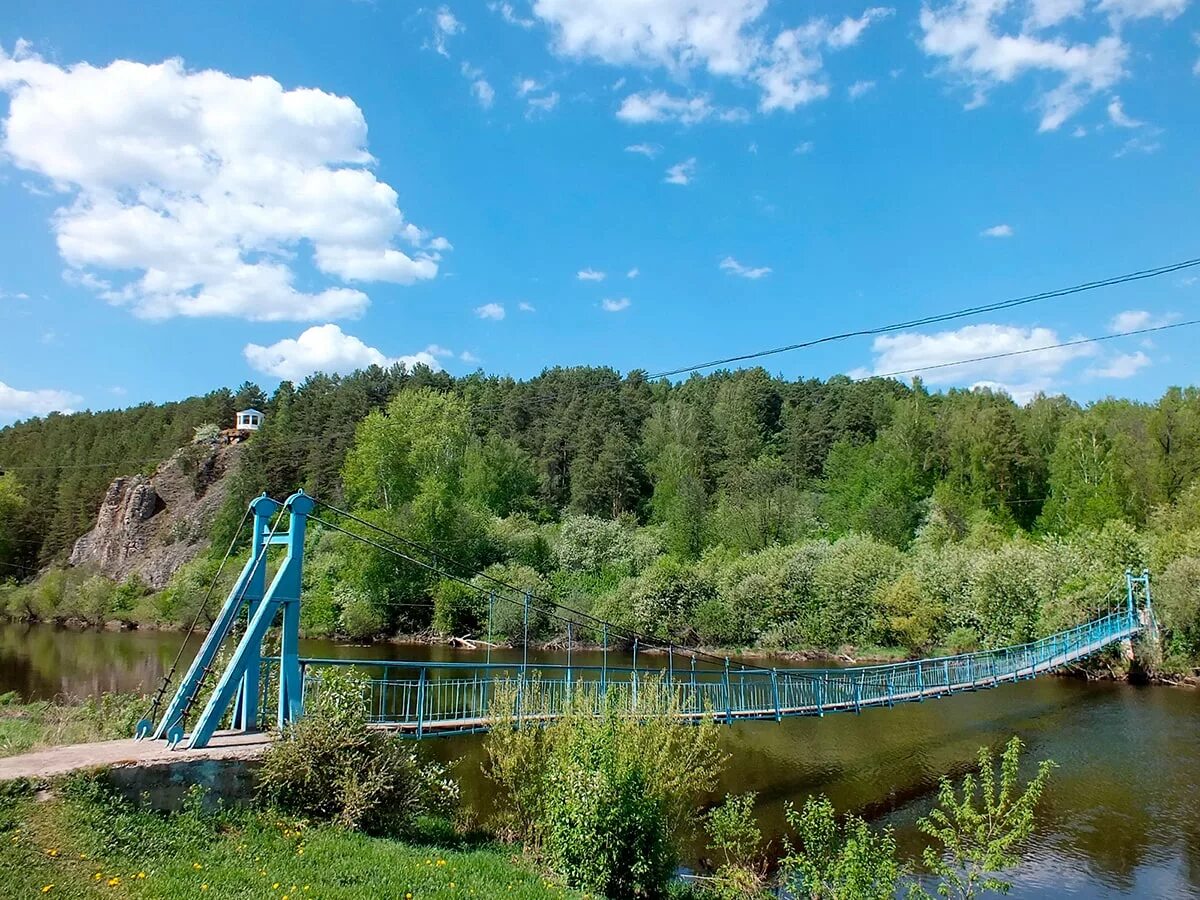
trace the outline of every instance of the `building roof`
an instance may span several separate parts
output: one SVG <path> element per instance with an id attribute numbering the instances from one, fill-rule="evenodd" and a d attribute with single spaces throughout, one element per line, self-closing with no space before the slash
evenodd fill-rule
<path id="1" fill-rule="evenodd" d="M 265 416 L 265 413 L 253 408 L 249 408 L 247 409 L 238 411 L 237 415 L 241 415 L 251 413 L 256 414 L 260 416 Z"/>

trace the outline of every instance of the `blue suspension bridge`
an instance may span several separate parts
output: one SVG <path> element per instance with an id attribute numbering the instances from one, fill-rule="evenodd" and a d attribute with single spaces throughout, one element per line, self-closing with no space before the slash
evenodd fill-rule
<path id="1" fill-rule="evenodd" d="M 499 721 L 540 724 L 578 707 L 582 696 L 596 708 L 614 696 L 637 714 L 640 690 L 653 690 L 667 702 L 653 707 L 692 722 L 708 717 L 724 723 L 853 712 L 989 688 L 1059 670 L 1154 626 L 1149 574 L 1127 572 L 1124 601 L 1078 626 L 1028 643 L 965 654 L 879 665 L 826 669 L 731 666 L 730 660 L 624 629 L 490 578 L 497 590 L 487 589 L 450 571 L 453 561 L 438 552 L 299 492 L 281 502 L 264 495 L 250 502 L 238 533 L 251 521 L 250 555 L 169 702 L 163 703 L 184 652 L 182 647 L 137 728 L 137 737 L 167 741 L 171 747 L 204 748 L 223 725 L 242 732 L 291 725 L 303 716 L 306 693 L 320 689 L 321 673 L 337 666 L 359 666 L 377 673 L 367 680 L 370 724 L 416 738 L 486 731 Z M 388 661 L 302 658 L 298 650 L 305 535 L 311 521 L 488 595 L 488 638 L 483 662 Z M 520 661 L 491 661 L 491 615 L 497 602 L 518 605 L 523 629 Z M 566 663 L 529 662 L 530 611 L 566 624 Z M 586 634 L 603 647 L 602 664 L 573 664 L 576 634 Z M 195 630 L 239 538 L 236 534 L 192 624 Z M 614 642 L 633 651 L 632 665 L 608 665 L 608 650 Z M 278 621 L 279 653 L 264 657 L 264 640 Z M 269 550 L 278 545 L 285 549 L 268 584 Z M 313 514 L 318 508 L 338 518 L 332 522 Z"/>

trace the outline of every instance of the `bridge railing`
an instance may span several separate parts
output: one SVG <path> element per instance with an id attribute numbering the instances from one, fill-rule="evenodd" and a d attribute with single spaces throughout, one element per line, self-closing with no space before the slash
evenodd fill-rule
<path id="1" fill-rule="evenodd" d="M 700 666 L 694 658 L 679 666 L 674 659 L 639 666 L 579 665 L 556 663 L 372 660 L 303 658 L 303 689 L 306 696 L 320 689 L 320 672 L 330 667 L 355 667 L 367 675 L 370 722 L 417 736 L 486 730 L 498 714 L 541 720 L 556 717 L 583 695 L 595 697 L 599 704 L 611 689 L 619 689 L 635 714 L 641 689 L 665 690 L 670 707 L 680 717 L 695 719 L 706 715 L 727 721 L 827 714 L 914 701 L 1021 680 L 1069 664 L 1142 629 L 1139 612 L 1126 609 L 1025 644 L 949 656 L 887 664 L 829 669 Z M 271 716 L 272 660 L 266 660 L 262 708 L 265 716 Z M 496 708 L 499 696 L 515 705 L 511 710 Z"/>

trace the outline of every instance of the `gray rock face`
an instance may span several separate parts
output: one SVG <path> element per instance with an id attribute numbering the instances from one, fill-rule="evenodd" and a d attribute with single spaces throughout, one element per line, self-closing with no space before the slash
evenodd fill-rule
<path id="1" fill-rule="evenodd" d="M 94 528 L 76 541 L 70 559 L 71 566 L 93 565 L 110 578 L 119 582 L 136 573 L 153 589 L 163 588 L 177 569 L 208 547 L 208 531 L 228 492 L 228 476 L 242 450 L 240 444 L 221 444 L 213 446 L 195 445 L 180 449 L 150 475 L 121 476 L 113 481 L 104 496 Z"/>

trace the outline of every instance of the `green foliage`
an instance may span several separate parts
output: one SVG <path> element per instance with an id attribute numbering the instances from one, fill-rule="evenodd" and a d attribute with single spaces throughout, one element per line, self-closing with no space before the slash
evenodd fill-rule
<path id="1" fill-rule="evenodd" d="M 500 791 L 506 827 L 570 885 L 612 897 L 664 898 L 673 876 L 679 841 L 693 822 L 695 799 L 712 788 L 724 758 L 716 746 L 716 726 L 710 719 L 692 727 L 674 717 L 676 701 L 651 678 L 639 687 L 637 718 L 623 712 L 631 703 L 625 689 L 614 687 L 600 698 L 593 685 L 580 685 L 568 703 L 566 713 L 543 727 L 519 727 L 515 691 L 500 691 L 494 699 L 494 725 L 485 741 L 487 774 Z M 520 698 L 520 716 L 537 717 L 548 701 L 536 684 L 526 687 Z"/>
<path id="2" fill-rule="evenodd" d="M 76 700 L 68 699 L 53 702 L 43 701 L 20 703 L 15 694 L 0 694 L 0 757 L 14 755 L 45 747 L 130 737 L 133 733 L 137 722 L 147 707 L 149 699 L 142 695 L 107 693 Z"/>
<path id="3" fill-rule="evenodd" d="M 351 638 L 361 640 L 379 636 L 384 630 L 387 623 L 385 617 L 376 607 L 365 593 L 348 585 L 340 585 L 334 589 L 333 598 L 335 608 L 340 608 L 340 632 Z"/>
<path id="4" fill-rule="evenodd" d="M 897 861 L 895 840 L 890 828 L 876 833 L 860 818 L 851 815 L 839 822 L 829 799 L 811 797 L 800 810 L 789 805 L 786 810 L 787 821 L 799 841 L 795 846 L 789 845 L 780 865 L 784 883 L 793 894 L 818 900 L 893 900 L 904 870 Z"/>
<path id="5" fill-rule="evenodd" d="M 927 848 L 924 854 L 925 865 L 940 882 L 937 889 L 939 896 L 968 899 L 983 891 L 1007 892 L 1011 885 L 998 875 L 1019 863 L 1019 848 L 1033 831 L 1035 809 L 1055 764 L 1051 761 L 1041 761 L 1033 777 L 1022 787 L 1019 771 L 1023 744 L 1015 735 L 1004 749 L 998 768 L 989 748 L 981 748 L 978 758 L 979 774 L 966 774 L 958 791 L 949 779 L 943 778 L 938 794 L 938 806 L 918 824 L 921 830 L 940 844 L 940 848 Z"/>
<path id="6" fill-rule="evenodd" d="M 709 852 L 717 855 L 718 863 L 706 894 L 718 900 L 741 900 L 766 896 L 767 862 L 762 832 L 754 815 L 755 792 L 739 795 L 727 795 L 723 803 L 710 811 L 705 821 Z"/>
<path id="7" fill-rule="evenodd" d="M 276 740 L 266 752 L 258 778 L 261 797 L 289 814 L 331 821 L 344 827 L 376 834 L 402 834 L 411 830 L 422 815 L 451 809 L 458 798 L 457 784 L 448 779 L 443 765 L 419 760 L 417 747 L 393 735 L 367 729 L 365 681 L 352 674 L 333 670 L 322 673 L 318 688 L 309 694 L 305 716 Z"/>
<path id="8" fill-rule="evenodd" d="M 1200 655 L 1200 557 L 1186 556 L 1172 561 L 1157 581 L 1155 607 L 1158 618 L 1170 636 L 1170 652 L 1186 658 L 1195 658 Z"/>

